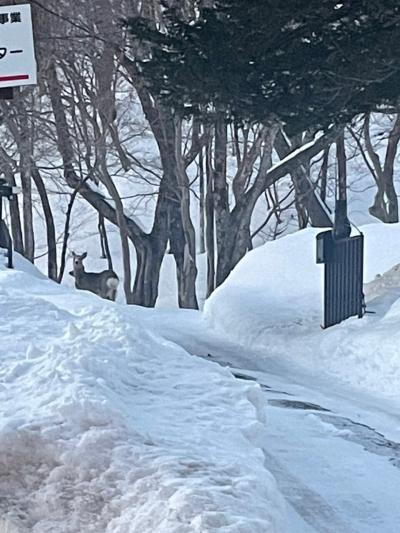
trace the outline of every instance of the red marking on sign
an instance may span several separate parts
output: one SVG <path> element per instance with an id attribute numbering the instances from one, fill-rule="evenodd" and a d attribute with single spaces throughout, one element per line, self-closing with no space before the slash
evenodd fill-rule
<path id="1" fill-rule="evenodd" d="M 0 76 L 0 82 L 16 81 L 25 80 L 29 79 L 29 75 L 15 75 L 13 76 Z"/>

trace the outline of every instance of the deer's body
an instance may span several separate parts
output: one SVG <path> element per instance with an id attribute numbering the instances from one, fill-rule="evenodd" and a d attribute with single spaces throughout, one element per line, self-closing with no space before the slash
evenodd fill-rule
<path id="1" fill-rule="evenodd" d="M 119 282 L 119 279 L 116 273 L 110 269 L 98 273 L 90 272 L 86 272 L 82 261 L 87 257 L 87 253 L 80 255 L 73 253 L 73 271 L 69 273 L 75 278 L 75 287 L 78 289 L 90 291 L 104 299 L 115 301 Z"/>

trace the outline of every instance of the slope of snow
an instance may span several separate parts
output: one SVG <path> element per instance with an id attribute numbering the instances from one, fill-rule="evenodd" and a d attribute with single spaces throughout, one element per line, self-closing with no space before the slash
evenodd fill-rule
<path id="1" fill-rule="evenodd" d="M 206 303 L 205 312 L 212 324 L 242 345 L 260 348 L 267 357 L 285 358 L 305 368 L 316 378 L 325 373 L 356 387 L 391 397 L 397 401 L 400 382 L 400 284 L 396 285 L 396 270 L 381 279 L 374 280 L 376 276 L 385 273 L 400 261 L 400 225 L 373 224 L 364 227 L 365 243 L 365 281 L 370 283 L 366 288 L 366 293 L 371 297 L 367 307 L 376 314 L 366 315 L 363 320 L 351 319 L 337 326 L 324 331 L 320 329 L 322 316 L 323 266 L 315 263 L 315 236 L 321 230 L 309 229 L 267 244 L 248 254 L 235 269 L 224 284 L 217 290 Z"/>
<path id="2" fill-rule="evenodd" d="M 190 532 L 253 533 L 282 532 L 285 509 L 273 478 L 264 467 L 264 455 L 257 446 L 265 430 L 262 394 L 258 385 L 237 383 L 227 369 L 190 355 L 180 347 L 145 328 L 140 319 L 140 312 L 99 299 L 93 295 L 68 289 L 43 279 L 32 266 L 18 258 L 16 271 L 5 269 L 0 255 L 0 525 L 13 524 L 17 531 L 64 533 L 108 532 L 119 533 L 181 533 Z"/>

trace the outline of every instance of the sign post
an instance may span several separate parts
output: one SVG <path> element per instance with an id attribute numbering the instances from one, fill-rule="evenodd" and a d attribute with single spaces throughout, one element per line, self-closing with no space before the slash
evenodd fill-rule
<path id="1" fill-rule="evenodd" d="M 31 8 L 29 4 L 22 5 L 0 6 L 0 94 L 2 98 L 11 99 L 13 94 L 13 87 L 29 85 L 35 85 L 37 81 L 37 72 L 34 48 L 33 30 L 32 25 Z"/>
<path id="2" fill-rule="evenodd" d="M 2 219 L 3 198 L 10 200 L 20 191 L 17 187 L 13 187 L 8 185 L 5 179 L 0 177 L 0 247 L 3 247 L 7 249 L 8 264 L 8 268 L 13 268 L 12 249 L 12 240 L 9 232 L 7 227 L 5 223 Z"/>
<path id="3" fill-rule="evenodd" d="M 31 8 L 29 4 L 0 6 L 0 99 L 12 99 L 14 87 L 30 85 L 35 85 L 37 81 L 37 71 L 34 48 Z M 18 192 L 17 188 L 10 186 L 5 179 L 0 176 L 0 245 L 8 249 L 8 267 L 12 269 L 12 239 L 5 223 L 2 219 L 2 208 L 3 198 L 11 199 Z"/>

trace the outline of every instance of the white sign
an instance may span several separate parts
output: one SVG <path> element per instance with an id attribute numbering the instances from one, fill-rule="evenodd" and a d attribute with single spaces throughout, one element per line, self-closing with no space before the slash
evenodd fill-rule
<path id="1" fill-rule="evenodd" d="M 0 88 L 36 84 L 37 71 L 34 50 L 34 45 L 31 13 L 31 9 L 29 4 L 20 5 L 0 6 Z"/>

